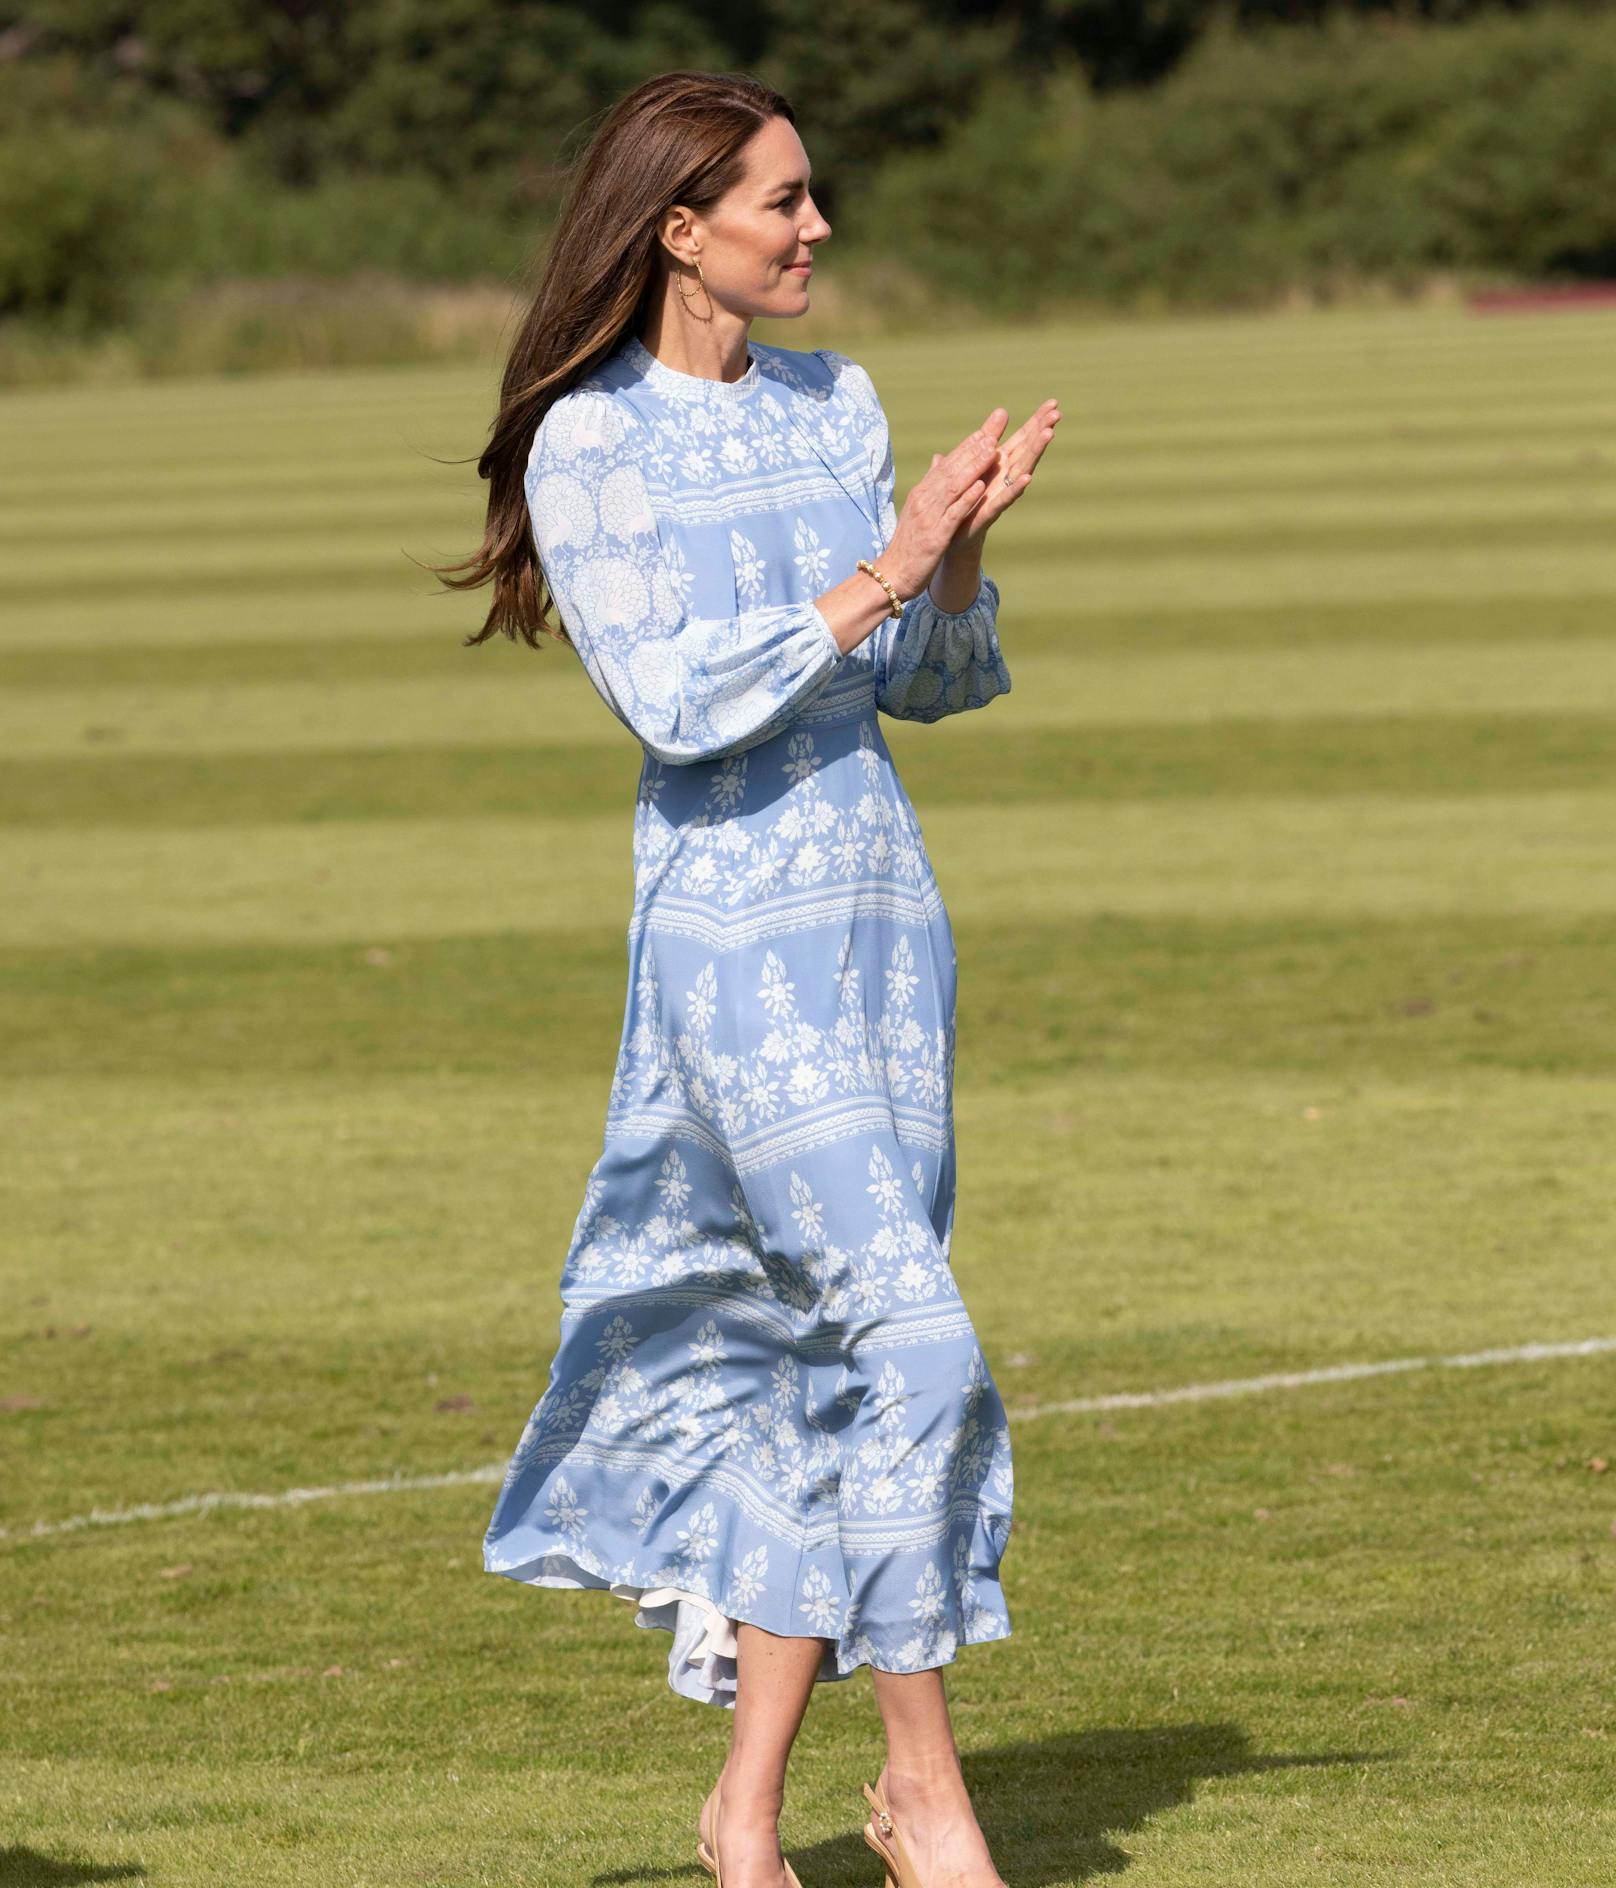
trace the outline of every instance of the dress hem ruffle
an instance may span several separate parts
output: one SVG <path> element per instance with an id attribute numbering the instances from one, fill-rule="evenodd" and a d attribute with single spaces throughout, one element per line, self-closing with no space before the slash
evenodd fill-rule
<path id="1" fill-rule="evenodd" d="M 1010 1637 L 1009 1627 L 990 1614 L 995 1630 L 972 1636 L 968 1629 L 957 1635 L 955 1650 L 924 1665 L 884 1666 L 867 1645 L 843 1658 L 844 1637 L 780 1630 L 778 1624 L 745 1608 L 731 1617 L 708 1597 L 670 1585 L 639 1586 L 593 1573 L 565 1551 L 554 1551 L 511 1568 L 485 1564 L 485 1571 L 536 1587 L 604 1591 L 636 1606 L 634 1623 L 644 1629 L 668 1631 L 674 1639 L 669 1655 L 669 1685 L 679 1695 L 733 1710 L 737 1680 L 737 1626 L 744 1621 L 783 1637 L 817 1638 L 826 1641 L 825 1655 L 815 1676 L 815 1683 L 844 1681 L 862 1666 L 893 1672 L 934 1669 L 956 1662 L 959 1647 Z"/>

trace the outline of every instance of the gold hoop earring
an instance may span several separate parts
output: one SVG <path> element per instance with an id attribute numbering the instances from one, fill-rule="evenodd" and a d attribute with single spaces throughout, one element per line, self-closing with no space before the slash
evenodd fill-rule
<path id="1" fill-rule="evenodd" d="M 713 317 L 713 307 L 711 294 L 707 291 L 699 257 L 694 262 L 700 285 L 709 302 L 709 313 L 705 316 L 695 316 L 696 319 L 710 321 Z M 688 309 L 691 299 L 685 293 L 680 278 L 676 277 L 676 284 L 682 300 Z"/>

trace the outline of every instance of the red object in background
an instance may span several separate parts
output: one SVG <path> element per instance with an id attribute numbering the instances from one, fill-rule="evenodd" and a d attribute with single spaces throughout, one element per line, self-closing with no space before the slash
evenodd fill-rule
<path id="1" fill-rule="evenodd" d="M 1476 292 L 1468 297 L 1468 306 L 1481 313 L 1525 310 L 1616 305 L 1616 280 L 1556 287 L 1526 288 Z"/>

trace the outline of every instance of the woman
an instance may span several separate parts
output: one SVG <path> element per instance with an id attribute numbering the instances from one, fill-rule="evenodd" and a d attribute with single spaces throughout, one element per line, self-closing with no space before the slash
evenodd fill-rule
<path id="1" fill-rule="evenodd" d="M 806 311 L 811 255 L 828 234 L 788 102 L 749 78 L 677 72 L 652 79 L 611 109 L 582 157 L 512 360 L 482 473 L 491 480 L 489 534 L 465 581 L 496 584 L 484 635 L 546 633 L 541 576 L 596 690 L 644 746 L 635 820 L 629 989 L 603 1141 L 563 1265 L 561 1339 L 547 1386 L 515 1450 L 484 1541 L 486 1569 L 534 1586 L 605 1589 L 635 1603 L 637 1625 L 670 1631 L 672 1689 L 734 1710 L 732 1751 L 700 1814 L 699 1859 L 728 1888 L 798 1888 L 777 1844 L 786 1759 L 813 1687 L 869 1664 L 889 1746 L 864 1834 L 902 1888 L 938 1881 L 1001 1888 L 961 1777 L 940 1671 L 963 1645 L 1010 1633 L 997 1570 L 1011 1528 L 1012 1466 L 1005 1412 L 948 1265 L 955 1185 L 952 1109 L 955 955 L 948 917 L 877 714 L 924 721 L 984 705 L 1011 686 L 994 627 L 999 591 L 980 566 L 985 530 L 1024 490 L 1060 416 L 1052 399 L 1006 440 L 1004 408 L 933 464 L 897 516 L 888 428 L 868 373 L 843 354 L 749 344 L 749 322 Z"/>

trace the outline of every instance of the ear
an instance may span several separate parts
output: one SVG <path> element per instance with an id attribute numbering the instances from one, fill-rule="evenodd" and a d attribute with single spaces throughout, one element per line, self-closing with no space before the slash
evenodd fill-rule
<path id="1" fill-rule="evenodd" d="M 674 205 L 665 213 L 658 232 L 660 243 L 673 259 L 688 267 L 692 266 L 699 252 L 699 244 L 695 243 L 692 214 L 684 205 Z"/>

